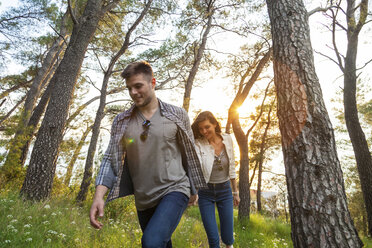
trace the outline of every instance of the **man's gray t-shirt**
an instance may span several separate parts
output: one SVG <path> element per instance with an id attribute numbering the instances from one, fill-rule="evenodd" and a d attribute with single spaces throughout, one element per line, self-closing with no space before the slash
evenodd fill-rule
<path id="1" fill-rule="evenodd" d="M 142 125 L 145 119 L 137 108 L 132 116 L 124 136 L 129 171 L 133 182 L 136 208 L 141 211 L 155 206 L 164 195 L 170 192 L 177 191 L 190 196 L 190 183 L 182 164 L 182 157 L 180 149 L 178 145 L 176 136 L 177 132 L 177 125 L 165 117 L 161 115 L 159 107 L 150 120 L 151 124 L 148 130 L 147 140 L 141 141 L 140 136 L 144 129 Z"/>

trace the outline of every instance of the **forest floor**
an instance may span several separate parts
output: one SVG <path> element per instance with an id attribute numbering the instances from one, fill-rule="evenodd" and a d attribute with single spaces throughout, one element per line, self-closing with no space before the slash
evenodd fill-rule
<path id="1" fill-rule="evenodd" d="M 140 242 L 142 233 L 138 223 L 133 198 L 129 197 L 109 203 L 105 209 L 105 217 L 101 219 L 105 226 L 100 230 L 96 230 L 90 227 L 89 220 L 89 210 L 90 202 L 80 205 L 74 204 L 71 197 L 63 197 L 53 198 L 47 201 L 32 203 L 21 200 L 16 194 L 2 192 L 0 196 L 0 247 L 111 247 L 141 247 Z M 234 226 L 235 248 L 258 247 L 282 248 L 293 247 L 290 235 L 290 225 L 280 220 L 268 218 L 258 214 L 251 214 L 250 219 L 246 221 L 237 221 L 237 210 L 234 210 L 235 222 Z M 173 247 L 191 248 L 198 247 L 208 247 L 207 239 L 200 216 L 198 207 L 188 207 L 172 237 Z M 364 238 L 365 247 L 372 247 L 372 240 Z"/>

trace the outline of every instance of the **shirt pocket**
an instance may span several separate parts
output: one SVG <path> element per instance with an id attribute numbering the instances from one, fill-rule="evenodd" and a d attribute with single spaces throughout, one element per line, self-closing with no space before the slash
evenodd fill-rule
<path id="1" fill-rule="evenodd" d="M 174 123 L 168 120 L 163 122 L 163 130 L 164 138 L 167 140 L 174 140 L 176 139 L 177 131 L 177 125 Z"/>

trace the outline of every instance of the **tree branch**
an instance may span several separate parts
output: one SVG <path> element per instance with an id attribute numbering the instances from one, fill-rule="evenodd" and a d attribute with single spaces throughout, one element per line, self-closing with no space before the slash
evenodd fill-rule
<path id="1" fill-rule="evenodd" d="M 79 24 L 79 23 L 75 16 L 74 11 L 71 4 L 71 0 L 68 0 L 68 9 L 70 13 L 71 17 L 72 20 L 75 25 Z"/>

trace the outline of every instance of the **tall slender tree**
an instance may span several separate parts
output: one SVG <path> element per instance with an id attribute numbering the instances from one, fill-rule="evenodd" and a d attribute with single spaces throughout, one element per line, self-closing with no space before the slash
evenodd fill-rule
<path id="1" fill-rule="evenodd" d="M 34 200 L 41 200 L 49 197 L 53 182 L 55 171 L 55 161 L 57 157 L 59 146 L 63 136 L 63 132 L 75 83 L 81 67 L 87 47 L 93 36 L 100 20 L 106 12 L 113 8 L 117 4 L 118 0 L 114 1 L 88 0 L 81 16 L 77 18 L 75 13 L 76 9 L 73 9 L 69 1 L 69 10 L 74 24 L 71 37 L 63 58 L 54 75 L 50 82 L 56 85 L 52 92 L 49 103 L 35 142 L 27 172 L 26 177 L 21 190 L 21 194 L 27 199 Z"/>
<path id="2" fill-rule="evenodd" d="M 249 170 L 249 160 L 248 137 L 252 129 L 249 129 L 247 133 L 245 133 L 240 123 L 238 108 L 244 103 L 252 87 L 259 77 L 261 73 L 267 65 L 271 56 L 271 48 L 262 57 L 258 57 L 254 63 L 255 67 L 248 66 L 240 79 L 239 89 L 229 109 L 226 132 L 230 132 L 230 126 L 232 126 L 236 140 L 239 146 L 240 154 L 239 184 L 239 189 L 241 201 L 239 207 L 238 217 L 241 219 L 250 217 L 250 193 Z M 247 79 L 250 74 L 251 74 L 251 78 Z"/>
<path id="3" fill-rule="evenodd" d="M 330 1 L 334 6 L 328 10 L 329 15 L 332 21 L 331 29 L 332 33 L 332 42 L 334 50 L 336 56 L 336 60 L 331 59 L 338 65 L 344 76 L 344 88 L 343 93 L 345 122 L 353 148 L 354 152 L 366 209 L 368 218 L 368 233 L 372 237 L 372 157 L 365 134 L 361 126 L 358 115 L 357 98 L 357 58 L 359 34 L 368 21 L 368 0 L 357 1 L 351 0 L 346 0 L 346 12 L 341 8 L 342 1 Z M 346 55 L 342 55 L 337 43 L 336 36 L 337 26 L 346 31 L 347 39 Z M 346 18 L 346 27 L 338 19 L 339 13 L 345 13 L 342 17 Z"/>
<path id="4" fill-rule="evenodd" d="M 284 0 L 266 0 L 270 19 L 273 44 L 274 78 L 278 100 L 278 111 L 279 124 L 282 137 L 282 145 L 286 175 L 291 220 L 292 234 L 291 234 L 294 247 L 361 247 L 362 243 L 352 222 L 348 208 L 341 169 L 337 154 L 333 129 L 324 103 L 320 85 L 315 70 L 308 23 L 308 14 L 302 1 Z"/>
<path id="5" fill-rule="evenodd" d="M 28 128 L 28 124 L 37 101 L 44 87 L 49 83 L 50 77 L 54 72 L 54 65 L 58 62 L 58 58 L 66 45 L 65 41 L 69 35 L 68 26 L 68 11 L 62 17 L 58 35 L 52 44 L 45 57 L 26 95 L 25 102 L 22 109 L 15 134 L 9 146 L 7 158 L 2 169 L 6 171 L 6 177 L 11 179 L 23 169 L 22 148 L 24 143 L 29 141 L 33 136 L 32 128 Z"/>
<path id="6" fill-rule="evenodd" d="M 85 201 L 89 187 L 91 183 L 93 170 L 92 167 L 98 139 L 100 128 L 101 122 L 104 116 L 104 111 L 106 104 L 107 89 L 109 80 L 113 72 L 116 63 L 122 55 L 126 52 L 128 48 L 131 43 L 131 36 L 134 31 L 144 18 L 148 12 L 152 3 L 152 0 L 148 0 L 148 1 L 144 3 L 143 9 L 137 18 L 127 31 L 122 45 L 115 55 L 112 58 L 107 69 L 105 71 L 101 89 L 101 93 L 99 106 L 96 115 L 92 130 L 92 134 L 85 165 L 84 175 L 77 198 L 77 202 L 81 202 Z"/>

